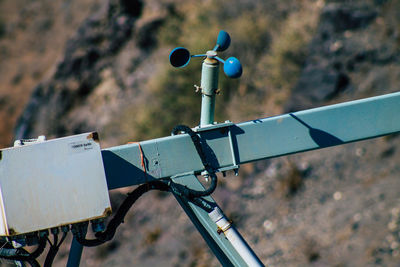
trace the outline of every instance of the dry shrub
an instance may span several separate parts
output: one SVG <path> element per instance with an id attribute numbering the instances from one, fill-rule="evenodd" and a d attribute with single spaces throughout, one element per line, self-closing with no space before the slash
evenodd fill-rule
<path id="1" fill-rule="evenodd" d="M 146 232 L 144 238 L 143 243 L 146 245 L 151 245 L 155 243 L 160 237 L 162 233 L 162 232 L 161 228 L 157 227 L 153 229 Z"/>

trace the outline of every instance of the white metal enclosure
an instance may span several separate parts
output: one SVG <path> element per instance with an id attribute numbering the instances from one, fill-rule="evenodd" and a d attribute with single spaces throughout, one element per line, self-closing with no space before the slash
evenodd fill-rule
<path id="1" fill-rule="evenodd" d="M 16 235 L 94 219 L 106 216 L 111 213 L 111 209 L 99 142 L 97 133 L 86 133 L 78 135 L 46 141 L 0 150 L 0 205 L 1 209 L 0 224 L 0 235 L 5 236 Z"/>

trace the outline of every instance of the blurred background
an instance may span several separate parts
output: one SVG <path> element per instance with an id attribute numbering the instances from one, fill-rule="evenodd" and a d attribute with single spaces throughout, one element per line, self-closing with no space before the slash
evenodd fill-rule
<path id="1" fill-rule="evenodd" d="M 212 0 L 198 1 L 164 0 L 0 0 L 0 148 L 11 146 L 14 139 L 45 135 L 52 138 L 92 131 L 99 131 L 102 148 L 169 135 L 174 126 L 182 123 L 193 127 L 198 124 L 200 116 L 200 95 L 195 93 L 194 84 L 200 85 L 201 61 L 194 60 L 184 69 L 174 69 L 169 63 L 168 54 L 175 46 L 184 46 L 194 54 L 202 53 L 214 47 L 219 30 L 226 30 L 232 37 L 231 47 L 222 54 L 223 59 L 235 55 L 242 63 L 244 71 L 240 79 L 227 79 L 221 72 L 220 79 L 221 94 L 217 97 L 216 120 L 237 122 L 398 91 L 400 84 L 400 0 L 323 1 L 257 0 Z M 372 140 L 243 165 L 238 177 L 231 175 L 220 179 L 214 197 L 265 264 L 273 266 L 399 266 L 400 258 L 400 139 L 397 134 Z M 152 192 L 138 201 L 113 240 L 101 247 L 84 249 L 81 266 L 220 266 L 172 195 Z M 114 209 L 121 203 L 129 189 L 110 192 Z M 66 266 L 69 238 L 56 259 L 55 266 Z"/>

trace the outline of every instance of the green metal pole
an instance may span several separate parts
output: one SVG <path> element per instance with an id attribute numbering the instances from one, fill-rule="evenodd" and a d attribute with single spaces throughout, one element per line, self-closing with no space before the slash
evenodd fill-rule
<path id="1" fill-rule="evenodd" d="M 80 265 L 81 258 L 83 249 L 83 247 L 74 237 L 72 241 L 68 259 L 66 267 L 75 267 Z"/>
<path id="2" fill-rule="evenodd" d="M 201 85 L 202 99 L 201 114 L 200 127 L 206 126 L 214 123 L 215 97 L 216 91 L 218 87 L 219 62 L 216 59 L 212 58 L 218 54 L 214 51 L 207 51 L 207 57 L 204 61 L 202 65 Z"/>

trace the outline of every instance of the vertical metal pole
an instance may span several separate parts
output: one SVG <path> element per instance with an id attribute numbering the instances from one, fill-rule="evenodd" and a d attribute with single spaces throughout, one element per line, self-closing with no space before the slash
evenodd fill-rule
<path id="1" fill-rule="evenodd" d="M 83 248 L 84 247 L 80 244 L 78 242 L 74 237 L 72 241 L 69 255 L 66 267 L 75 267 L 79 266 L 82 254 Z"/>
<path id="2" fill-rule="evenodd" d="M 207 51 L 207 57 L 204 61 L 202 65 L 201 85 L 202 93 L 202 101 L 201 112 L 200 127 L 208 125 L 213 124 L 214 120 L 215 100 L 215 94 L 218 87 L 219 62 L 215 59 L 211 57 L 216 56 L 216 51 Z"/>

